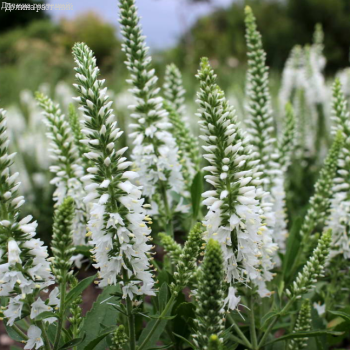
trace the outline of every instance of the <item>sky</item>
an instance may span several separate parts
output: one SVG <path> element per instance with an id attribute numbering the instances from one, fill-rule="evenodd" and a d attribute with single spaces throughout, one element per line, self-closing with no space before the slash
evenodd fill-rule
<path id="1" fill-rule="evenodd" d="M 181 34 L 194 23 L 197 18 L 212 11 L 218 7 L 228 6 L 233 0 L 212 0 L 212 4 L 202 4 L 190 5 L 184 0 L 136 0 L 140 16 L 142 17 L 141 21 L 144 33 L 147 37 L 147 44 L 152 50 L 168 48 L 174 45 Z M 62 16 L 72 18 L 79 14 L 89 11 L 97 12 L 103 18 L 117 27 L 118 25 L 118 0 L 68 0 L 61 3 L 71 3 L 73 6 L 73 10 L 57 11 L 50 11 L 53 18 L 57 20 Z M 58 4 L 62 0 L 47 0 L 47 4 Z"/>

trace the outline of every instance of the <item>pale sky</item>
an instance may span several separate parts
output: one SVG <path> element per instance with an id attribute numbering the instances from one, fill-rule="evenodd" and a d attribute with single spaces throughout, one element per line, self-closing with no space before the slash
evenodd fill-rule
<path id="1" fill-rule="evenodd" d="M 144 33 L 147 37 L 147 44 L 153 49 L 160 49 L 170 47 L 176 43 L 178 37 L 199 17 L 211 11 L 216 7 L 228 6 L 233 0 L 213 0 L 211 5 L 206 4 L 188 5 L 185 0 L 136 0 L 139 12 L 142 18 L 141 22 L 143 27 Z M 73 6 L 73 10 L 57 11 L 53 10 L 49 13 L 56 19 L 63 16 L 71 18 L 81 13 L 92 10 L 98 13 L 107 21 L 117 26 L 118 10 L 118 0 L 69 0 L 65 1 L 59 0 L 47 0 L 47 4 L 71 3 Z"/>

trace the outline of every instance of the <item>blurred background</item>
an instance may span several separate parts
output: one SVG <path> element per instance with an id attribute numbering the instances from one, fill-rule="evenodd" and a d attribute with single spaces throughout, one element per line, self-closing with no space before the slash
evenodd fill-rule
<path id="1" fill-rule="evenodd" d="M 231 75 L 220 74 L 225 81 L 220 82 L 226 87 L 234 82 L 234 77 L 244 70 L 246 57 L 243 16 L 244 6 L 248 4 L 252 6 L 262 33 L 268 62 L 273 74 L 280 72 L 292 47 L 296 44 L 304 45 L 311 42 L 315 23 L 321 23 L 325 32 L 325 55 L 327 59 L 326 73 L 330 74 L 348 65 L 349 54 L 350 4 L 349 0 L 253 0 L 249 1 L 233 0 L 140 0 L 138 4 L 144 31 L 158 67 L 164 67 L 164 62 L 175 62 L 186 75 L 186 84 L 191 84 L 201 56 L 208 56 L 221 70 L 230 69 Z M 97 56 L 99 66 L 106 77 L 110 88 L 117 92 L 124 90 L 126 72 L 123 62 L 118 24 L 117 0 L 70 0 L 74 10 L 24 11 L 0 11 L 0 104 L 5 107 L 20 100 L 20 93 L 23 89 L 36 90 L 43 83 L 48 83 L 53 89 L 60 80 L 70 83 L 73 79 L 71 48 L 76 41 L 84 41 L 90 46 Z M 17 0 L 10 3 L 40 3 L 40 1 L 27 1 Z M 57 4 L 60 0 L 50 1 L 46 3 Z M 158 73 L 162 75 L 162 71 L 158 68 Z"/>
<path id="2" fill-rule="evenodd" d="M 83 41 L 95 52 L 100 69 L 114 100 L 119 122 L 122 128 L 127 131 L 127 107 L 131 99 L 125 80 L 128 74 L 125 67 L 118 24 L 118 0 L 72 0 L 60 2 L 73 4 L 72 10 L 24 11 L 0 11 L 0 106 L 7 109 L 12 140 L 12 147 L 17 151 L 16 166 L 20 172 L 22 184 L 21 190 L 26 197 L 23 215 L 30 213 L 39 221 L 39 235 L 48 242 L 51 233 L 52 213 L 52 187 L 48 185 L 51 175 L 48 171 L 50 160 L 42 115 L 33 97 L 35 91 L 40 90 L 47 93 L 59 103 L 65 112 L 74 95 L 71 87 L 74 80 L 73 62 L 71 51 L 73 44 L 78 41 Z M 195 131 L 194 102 L 197 85 L 195 77 L 200 57 L 207 56 L 218 73 L 219 82 L 235 105 L 241 118 L 244 118 L 244 104 L 246 61 L 246 49 L 244 33 L 244 7 L 249 4 L 255 13 L 267 55 L 267 61 L 270 68 L 270 87 L 275 111 L 280 111 L 278 100 L 283 68 L 292 48 L 297 44 L 301 45 L 312 44 L 315 23 L 321 23 L 324 31 L 324 55 L 327 63 L 322 73 L 331 84 L 332 77 L 349 66 L 350 26 L 350 0 L 138 0 L 138 5 L 144 31 L 161 84 L 166 64 L 173 62 L 181 69 L 187 94 L 188 113 Z M 298 175 L 303 188 L 293 191 L 289 208 L 303 210 L 313 189 L 313 184 L 321 163 L 314 161 L 318 158 L 313 154 Z M 10 3 L 44 3 L 43 1 L 25 0 L 14 0 Z M 59 4 L 60 0 L 48 0 L 47 4 Z M 308 172 L 305 180 L 305 168 Z"/>

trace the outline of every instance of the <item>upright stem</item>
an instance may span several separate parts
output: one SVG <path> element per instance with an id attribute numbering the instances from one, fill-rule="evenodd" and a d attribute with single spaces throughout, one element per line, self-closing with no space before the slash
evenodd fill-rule
<path id="1" fill-rule="evenodd" d="M 171 297 L 165 307 L 163 311 L 146 337 L 142 343 L 138 348 L 138 350 L 142 350 L 147 344 L 149 340 L 152 336 L 157 328 L 162 319 L 166 316 L 173 303 L 176 297 L 174 292 Z"/>
<path id="2" fill-rule="evenodd" d="M 15 324 L 12 325 L 12 326 L 17 333 L 24 338 L 22 339 L 24 340 L 28 340 L 28 336 Z"/>
<path id="3" fill-rule="evenodd" d="M 244 344 L 246 346 L 251 349 L 252 349 L 252 345 L 248 339 L 246 338 L 244 334 L 239 327 L 231 315 L 229 313 L 228 318 L 230 322 L 233 326 L 237 333 L 237 334 L 240 338 Z"/>
<path id="4" fill-rule="evenodd" d="M 132 301 L 129 296 L 128 296 L 126 300 L 127 311 L 128 317 L 129 337 L 130 350 L 135 350 L 136 348 L 135 326 L 135 322 L 134 318 Z"/>
<path id="5" fill-rule="evenodd" d="M 274 319 L 269 325 L 266 331 L 262 337 L 258 345 L 258 349 L 259 349 L 264 345 L 265 341 L 271 330 L 280 317 L 282 315 L 286 312 L 293 303 L 295 301 L 295 297 L 292 297 L 284 307 L 281 311 Z"/>
<path id="6" fill-rule="evenodd" d="M 58 323 L 54 342 L 54 346 L 53 349 L 56 350 L 58 349 L 63 327 L 64 326 L 65 310 L 65 304 L 66 284 L 66 278 L 64 277 L 61 282 L 59 288 L 60 286 L 60 309 Z"/>
<path id="7" fill-rule="evenodd" d="M 253 295 L 250 295 L 250 329 L 251 341 L 253 349 L 256 350 L 258 349 L 257 336 L 256 334 L 255 321 L 254 311 L 253 306 L 254 308 L 253 301 Z"/>
<path id="8" fill-rule="evenodd" d="M 37 321 L 36 324 L 42 331 L 43 338 L 44 344 L 44 348 L 47 350 L 51 350 L 50 342 L 48 337 L 44 323 L 41 321 Z"/>
<path id="9" fill-rule="evenodd" d="M 169 207 L 166 189 L 164 184 L 161 184 L 160 188 L 161 192 L 162 199 L 164 203 L 164 205 L 166 216 L 167 223 L 165 224 L 167 225 L 166 230 L 167 234 L 172 237 L 174 236 L 173 227 L 172 216 L 171 211 Z"/>

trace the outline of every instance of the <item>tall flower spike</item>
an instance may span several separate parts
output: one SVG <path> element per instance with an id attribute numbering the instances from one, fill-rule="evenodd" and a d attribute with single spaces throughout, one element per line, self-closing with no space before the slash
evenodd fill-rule
<path id="1" fill-rule="evenodd" d="M 203 245 L 202 230 L 202 225 L 199 223 L 197 223 L 190 232 L 184 247 L 182 251 L 176 266 L 176 270 L 174 274 L 175 283 L 170 286 L 174 293 L 180 292 L 183 288 L 187 286 L 192 277 L 195 275 L 197 267 L 197 260 L 201 251 Z"/>
<path id="2" fill-rule="evenodd" d="M 279 163 L 284 173 L 289 167 L 291 161 L 291 157 L 295 147 L 296 143 L 296 123 L 294 111 L 291 103 L 287 103 L 285 107 L 285 112 L 286 120 L 284 129 L 282 137 L 279 144 Z"/>
<path id="3" fill-rule="evenodd" d="M 61 111 L 58 104 L 54 104 L 53 101 L 42 93 L 36 93 L 36 99 L 44 112 L 45 120 L 48 130 L 47 136 L 51 141 L 51 157 L 56 163 L 49 168 L 55 174 L 55 178 L 50 182 L 56 185 L 56 190 L 54 193 L 54 199 L 58 205 L 62 204 L 63 200 L 68 196 L 73 198 L 75 203 L 75 213 L 73 225 L 73 230 L 74 234 L 73 239 L 75 245 L 85 245 L 86 226 L 87 218 L 86 207 L 83 202 L 83 199 L 86 194 L 84 190 L 81 178 L 84 174 L 84 169 L 79 158 L 79 154 L 74 142 L 74 138 L 69 124 L 64 115 Z"/>
<path id="4" fill-rule="evenodd" d="M 110 350 L 123 350 L 124 345 L 127 343 L 128 339 L 127 334 L 126 336 L 125 328 L 123 325 L 119 325 L 116 329 L 113 335 L 112 340 L 112 345 L 110 346 Z"/>
<path id="5" fill-rule="evenodd" d="M 319 225 L 324 225 L 327 218 L 330 212 L 331 200 L 333 191 L 335 176 L 336 178 L 337 167 L 339 156 L 343 143 L 343 137 L 340 131 L 336 136 L 336 137 L 326 159 L 325 158 L 324 166 L 320 172 L 320 176 L 315 185 L 315 192 L 309 201 L 309 206 L 302 225 L 300 233 L 302 237 L 303 246 L 306 252 L 309 247 L 310 236 L 314 229 Z"/>
<path id="6" fill-rule="evenodd" d="M 175 110 L 180 116 L 184 116 L 185 112 L 185 98 L 184 96 L 186 92 L 183 86 L 182 78 L 180 70 L 176 66 L 175 64 L 167 65 L 164 80 L 164 84 L 163 88 L 164 90 L 164 94 L 166 98 L 172 105 Z"/>
<path id="7" fill-rule="evenodd" d="M 73 300 L 70 306 L 69 310 L 71 314 L 71 315 L 68 320 L 70 324 L 70 328 L 72 333 L 72 338 L 74 339 L 79 337 L 81 327 L 83 322 L 81 305 L 83 302 L 81 295 L 80 295 L 75 299 Z M 78 285 L 78 281 L 74 276 L 73 279 L 71 283 L 71 287 L 72 289 Z"/>
<path id="8" fill-rule="evenodd" d="M 302 304 L 294 327 L 293 332 L 301 332 L 310 331 L 311 329 L 311 309 L 310 300 L 306 299 L 308 300 L 304 300 Z M 294 350 L 301 350 L 306 348 L 307 346 L 307 342 L 308 338 L 297 338 L 295 339 L 291 339 L 290 343 L 289 344 L 289 349 Z"/>
<path id="9" fill-rule="evenodd" d="M 103 88 L 104 80 L 98 80 L 99 70 L 92 52 L 84 43 L 76 43 L 73 49 L 76 65 L 76 77 L 78 82 L 75 86 L 81 95 L 77 98 L 81 105 L 85 120 L 85 127 L 82 131 L 86 136 L 90 152 L 85 155 L 94 162 L 94 167 L 88 168 L 89 175 L 84 178 L 90 182 L 86 187 L 89 192 L 84 201 L 91 204 L 90 217 L 88 226 L 91 233 L 94 250 L 95 267 L 100 270 L 99 274 L 101 287 L 121 283 L 123 292 L 123 297 L 133 299 L 134 295 L 154 295 L 153 289 L 154 281 L 150 270 L 149 253 L 152 247 L 148 243 L 151 239 L 150 234 L 151 230 L 146 223 L 149 219 L 143 206 L 144 200 L 141 196 L 141 189 L 130 182 L 140 175 L 135 172 L 126 170 L 131 164 L 123 155 L 127 148 L 116 150 L 116 142 L 123 132 L 117 127 L 111 107 L 112 103 L 106 94 L 107 88 Z"/>
<path id="10" fill-rule="evenodd" d="M 239 128 L 233 108 L 227 104 L 223 93 L 216 83 L 216 77 L 206 58 L 203 58 L 197 77 L 200 82 L 200 89 L 197 95 L 198 97 L 201 138 L 207 143 L 203 147 L 206 152 L 203 157 L 211 164 L 203 169 L 211 174 L 205 176 L 206 180 L 213 188 L 202 195 L 205 199 L 202 203 L 207 206 L 208 211 L 203 222 L 207 229 L 205 235 L 207 239 L 213 238 L 220 243 L 223 252 L 226 280 L 231 286 L 228 302 L 231 308 L 235 308 L 238 302 L 232 285 L 236 282 L 246 283 L 252 281 L 259 287 L 259 291 L 262 296 L 266 296 L 268 292 L 265 287 L 265 281 L 273 278 L 270 270 L 273 266 L 271 256 L 277 248 L 272 241 L 270 227 L 273 221 L 273 215 L 267 211 L 271 208 L 261 201 L 265 193 L 260 187 L 261 181 L 256 170 L 257 160 L 253 160 L 248 141 L 243 131 Z"/>
<path id="11" fill-rule="evenodd" d="M 168 235 L 164 233 L 160 233 L 161 234 L 158 234 L 159 239 L 160 237 L 161 243 L 164 247 L 165 251 L 167 252 L 171 259 L 171 262 L 175 265 L 176 265 L 180 258 L 182 252 L 182 248 L 181 245 L 176 242 L 173 238 Z"/>
<path id="12" fill-rule="evenodd" d="M 219 339 L 224 328 L 224 321 L 223 280 L 224 277 L 223 272 L 223 260 L 220 245 L 217 241 L 210 239 L 207 244 L 204 259 L 200 270 L 198 282 L 198 288 L 196 296 L 196 316 L 195 320 L 196 328 L 196 333 L 193 337 L 196 346 L 203 350 L 208 349 L 209 340 L 212 334 L 215 334 Z"/>
<path id="13" fill-rule="evenodd" d="M 292 49 L 283 69 L 282 76 L 281 88 L 279 94 L 279 98 L 282 108 L 290 101 L 294 105 L 295 100 L 296 96 L 297 90 L 304 87 L 304 59 L 302 47 L 296 44 Z"/>
<path id="14" fill-rule="evenodd" d="M 200 160 L 199 155 L 199 146 L 191 132 L 185 116 L 186 112 L 185 107 L 185 101 L 184 97 L 185 91 L 183 87 L 181 72 L 174 64 L 166 66 L 164 89 L 164 93 L 167 103 L 163 104 L 169 115 L 169 119 L 173 126 L 172 131 L 178 145 L 183 166 L 186 166 L 189 172 L 189 179 L 191 180 L 195 174 L 199 169 Z"/>
<path id="15" fill-rule="evenodd" d="M 248 131 L 250 135 L 252 148 L 255 156 L 259 161 L 258 169 L 262 172 L 261 177 L 264 182 L 263 188 L 271 194 L 262 201 L 267 204 L 271 202 L 273 206 L 272 210 L 276 219 L 273 231 L 274 242 L 278 242 L 280 248 L 284 250 L 284 242 L 286 234 L 286 217 L 284 207 L 285 198 L 284 183 L 284 174 L 278 162 L 280 156 L 278 153 L 278 146 L 274 134 L 274 124 L 272 116 L 269 87 L 268 88 L 269 81 L 268 68 L 266 65 L 266 54 L 263 49 L 261 34 L 257 30 L 256 20 L 250 7 L 248 5 L 245 9 L 246 35 L 248 60 L 247 83 L 248 112 L 249 116 L 248 121 Z"/>
<path id="16" fill-rule="evenodd" d="M 0 221 L 0 296 L 11 296 L 9 302 L 8 307 L 4 314 L 8 319 L 7 324 L 12 325 L 17 317 L 21 317 L 21 312 L 27 295 L 31 295 L 41 290 L 54 283 L 50 268 L 50 264 L 47 260 L 48 255 L 47 250 L 40 239 L 35 238 L 36 222 L 32 220 L 32 216 L 28 216 L 19 221 L 19 209 L 25 202 L 23 197 L 18 195 L 17 191 L 20 185 L 16 180 L 19 174 L 17 173 L 11 174 L 10 168 L 11 168 L 15 154 L 8 154 L 9 139 L 8 141 L 5 113 L 4 109 L 0 109 Z"/>
<path id="17" fill-rule="evenodd" d="M 286 294 L 290 297 L 297 298 L 301 298 L 301 296 L 309 291 L 316 283 L 318 278 L 323 277 L 326 261 L 330 251 L 332 239 L 332 234 L 331 230 L 329 230 L 324 232 L 319 241 L 317 246 L 314 250 L 311 256 L 304 267 L 303 267 L 302 271 L 298 273 L 296 280 L 292 284 L 291 290 L 287 289 Z"/>
<path id="18" fill-rule="evenodd" d="M 130 125 L 135 131 L 129 136 L 134 139 L 134 146 L 132 154 L 133 159 L 140 175 L 139 182 L 143 187 L 144 195 L 151 198 L 157 189 L 162 193 L 169 189 L 177 193 L 182 193 L 184 189 L 184 183 L 180 164 L 178 160 L 178 150 L 175 139 L 169 131 L 172 126 L 167 119 L 167 113 L 163 108 L 163 100 L 159 94 L 160 89 L 156 87 L 157 78 L 155 74 L 155 70 L 151 68 L 151 58 L 147 53 L 147 49 L 139 21 L 135 0 L 119 0 L 121 32 L 125 40 L 122 49 L 125 53 L 127 58 L 126 65 L 130 73 L 129 83 L 133 86 L 131 90 L 136 99 L 136 104 L 128 107 L 134 112 L 130 115 L 136 122 Z"/>
<path id="19" fill-rule="evenodd" d="M 248 130 L 251 137 L 251 143 L 258 159 L 260 160 L 260 168 L 263 173 L 262 175 L 266 184 L 266 189 L 270 189 L 272 185 L 272 181 L 270 172 L 273 167 L 274 162 L 273 158 L 277 158 L 274 154 L 275 151 L 273 146 L 276 142 L 274 135 L 273 119 L 271 113 L 268 73 L 268 68 L 265 63 L 266 59 L 266 54 L 263 49 L 261 34 L 258 32 L 255 17 L 250 7 L 246 6 L 245 11 L 246 37 L 248 50 L 247 95 L 249 100 L 248 105 L 248 112 L 250 117 L 248 121 Z"/>
<path id="20" fill-rule="evenodd" d="M 70 126 L 74 136 L 75 142 L 75 144 L 78 150 L 80 160 L 81 159 L 85 163 L 84 166 L 86 168 L 91 165 L 92 165 L 83 154 L 88 153 L 89 150 L 86 144 L 83 143 L 84 137 L 83 133 L 81 131 L 81 124 L 79 118 L 79 116 L 73 104 L 69 104 L 68 111 L 68 118 Z"/>
<path id="21" fill-rule="evenodd" d="M 350 258 L 350 238 L 348 229 L 350 221 L 350 193 L 349 189 L 350 179 L 350 161 L 349 157 L 350 149 L 350 144 L 349 140 L 350 134 L 350 115 L 348 111 L 348 107 L 342 89 L 341 82 L 337 79 L 333 85 L 332 118 L 334 123 L 333 128 L 333 132 L 339 129 L 343 136 L 344 140 L 343 146 L 340 153 L 338 165 L 339 166 L 338 175 L 335 179 L 335 184 L 333 188 L 334 193 L 331 202 L 331 212 L 326 226 L 332 230 L 333 236 L 333 240 L 331 256 L 334 256 L 338 254 L 343 254 L 345 259 Z"/>
<path id="22" fill-rule="evenodd" d="M 285 241 L 288 235 L 287 228 L 287 218 L 285 202 L 285 191 L 284 186 L 285 178 L 285 174 L 291 162 L 291 155 L 293 152 L 295 145 L 295 119 L 293 109 L 290 103 L 286 103 L 286 120 L 282 137 L 279 144 L 279 159 L 278 161 L 281 171 L 277 173 L 275 178 L 273 180 L 273 186 L 271 189 L 271 194 L 273 198 L 273 211 L 275 214 L 274 237 L 275 242 L 278 244 L 280 251 L 285 252 Z M 276 259 L 279 263 L 279 260 L 276 255 Z"/>
<path id="23" fill-rule="evenodd" d="M 71 197 L 67 197 L 55 211 L 53 228 L 52 245 L 52 250 L 54 257 L 52 265 L 52 270 L 59 283 L 65 283 L 72 280 L 72 273 L 69 271 L 72 265 L 71 260 L 75 250 L 73 243 L 73 237 L 72 224 L 74 216 L 74 202 Z"/>

